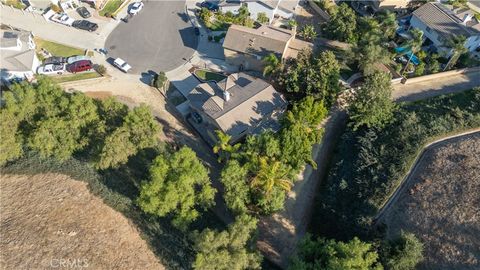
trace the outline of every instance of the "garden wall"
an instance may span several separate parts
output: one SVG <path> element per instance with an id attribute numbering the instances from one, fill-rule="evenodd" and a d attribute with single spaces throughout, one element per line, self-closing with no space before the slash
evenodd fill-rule
<path id="1" fill-rule="evenodd" d="M 406 80 L 405 84 L 409 84 L 423 82 L 433 80 L 450 76 L 468 73 L 474 72 L 478 72 L 480 71 L 480 67 L 472 67 L 474 68 L 469 68 L 459 69 L 443 72 L 412 78 Z"/>
<path id="2" fill-rule="evenodd" d="M 330 15 L 319 7 L 313 0 L 308 0 L 309 5 L 310 5 L 317 14 L 325 20 L 328 21 L 330 21 Z"/>

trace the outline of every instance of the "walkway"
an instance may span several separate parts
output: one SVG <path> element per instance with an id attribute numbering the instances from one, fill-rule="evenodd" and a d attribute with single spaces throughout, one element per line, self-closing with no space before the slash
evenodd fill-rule
<path id="1" fill-rule="evenodd" d="M 471 73 L 449 76 L 427 81 L 409 84 L 398 84 L 394 86 L 393 98 L 398 101 L 411 101 L 428 98 L 439 95 L 463 91 L 471 88 L 480 86 L 480 70 Z"/>

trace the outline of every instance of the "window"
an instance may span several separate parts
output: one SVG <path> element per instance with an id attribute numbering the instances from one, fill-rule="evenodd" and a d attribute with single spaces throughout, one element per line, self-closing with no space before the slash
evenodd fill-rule
<path id="1" fill-rule="evenodd" d="M 426 29 L 427 32 L 431 32 L 431 28 L 427 26 Z"/>

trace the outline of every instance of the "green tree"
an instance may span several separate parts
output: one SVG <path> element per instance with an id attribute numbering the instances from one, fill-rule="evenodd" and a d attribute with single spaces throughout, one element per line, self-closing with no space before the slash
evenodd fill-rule
<path id="1" fill-rule="evenodd" d="M 310 25 L 305 25 L 302 29 L 300 33 L 301 36 L 308 41 L 312 41 L 313 40 L 317 37 L 317 33 L 314 27 L 315 26 L 308 24 Z"/>
<path id="2" fill-rule="evenodd" d="M 356 20 L 357 20 L 355 12 L 345 3 L 342 3 L 336 10 L 332 16 L 330 22 L 326 26 L 324 30 L 327 37 L 333 39 L 345 42 L 351 43 L 355 43 L 357 39 L 356 34 L 357 23 Z"/>
<path id="3" fill-rule="evenodd" d="M 111 132 L 122 125 L 124 119 L 128 113 L 128 107 L 125 105 L 117 101 L 112 96 L 106 99 L 101 101 L 98 107 L 100 117 L 104 121 L 107 128 L 107 133 Z"/>
<path id="4" fill-rule="evenodd" d="M 397 18 L 395 13 L 388 10 L 384 10 L 377 15 L 378 21 L 380 21 L 384 35 L 387 39 L 391 39 L 395 37 L 398 26 Z"/>
<path id="5" fill-rule="evenodd" d="M 405 66 L 404 71 L 405 72 L 410 63 L 413 56 L 416 53 L 421 49 L 421 45 L 423 44 L 423 33 L 420 29 L 413 28 L 410 32 L 412 38 L 407 41 L 407 46 L 411 51 L 412 52 Z"/>
<path id="6" fill-rule="evenodd" d="M 157 121 L 153 117 L 150 108 L 143 104 L 139 106 L 128 112 L 124 120 L 124 125 L 129 131 L 130 135 L 130 139 L 135 146 L 139 149 L 141 149 L 149 147 L 153 147 L 157 142 L 157 137 L 160 127 Z"/>
<path id="7" fill-rule="evenodd" d="M 65 160 L 71 157 L 72 154 L 77 150 L 81 149 L 84 145 L 80 140 L 82 139 L 79 129 L 72 126 L 71 121 L 57 117 L 51 117 L 47 119 L 40 121 L 37 127 L 30 136 L 28 143 L 31 148 L 39 152 L 42 157 L 54 157 L 60 160 Z"/>
<path id="8" fill-rule="evenodd" d="M 257 21 L 262 24 L 265 24 L 269 22 L 269 18 L 267 16 L 265 12 L 259 12 L 257 15 Z"/>
<path id="9" fill-rule="evenodd" d="M 300 53 L 297 58 L 287 67 L 285 72 L 281 77 L 281 82 L 285 87 L 288 92 L 299 93 L 301 98 L 310 95 L 324 101 L 327 105 L 331 105 L 334 101 L 340 89 L 339 82 L 340 74 L 340 66 L 332 51 L 325 51 L 320 53 L 318 57 L 312 57 L 311 53 L 307 51 Z"/>
<path id="10" fill-rule="evenodd" d="M 242 215 L 237 217 L 236 221 L 228 226 L 226 231 L 219 232 L 215 230 L 206 229 L 200 233 L 194 232 L 193 238 L 194 244 L 193 248 L 197 252 L 195 260 L 193 264 L 193 269 L 204 270 L 227 270 L 260 269 L 261 255 L 254 250 L 254 242 L 251 238 L 256 230 L 256 225 L 257 221 L 253 218 L 247 215 Z"/>
<path id="11" fill-rule="evenodd" d="M 391 121 L 393 117 L 393 113 L 396 107 L 394 103 L 391 99 L 392 88 L 391 85 L 391 78 L 389 74 L 382 72 L 376 72 L 371 75 L 367 76 L 363 85 L 355 94 L 354 100 L 350 102 L 349 113 L 353 128 L 355 130 L 364 125 L 368 127 L 374 127 L 381 128 Z"/>
<path id="12" fill-rule="evenodd" d="M 219 162 L 226 161 L 233 155 L 237 152 L 241 145 L 239 144 L 231 145 L 231 136 L 222 132 L 223 131 L 217 130 L 215 131 L 217 138 L 217 140 L 215 146 L 213 147 L 213 151 L 215 154 L 219 154 Z"/>
<path id="13" fill-rule="evenodd" d="M 228 208 L 236 214 L 242 214 L 247 212 L 247 205 L 251 204 L 250 197 L 250 189 L 247 183 L 247 177 L 248 171 L 246 167 L 241 165 L 237 160 L 230 160 L 223 169 L 221 173 L 221 180 L 225 188 L 224 195 L 224 199 Z"/>
<path id="14" fill-rule="evenodd" d="M 18 121 L 16 117 L 11 113 L 4 109 L 3 108 L 0 112 L 0 166 L 4 164 L 8 161 L 14 160 L 22 156 L 23 152 L 22 147 L 22 137 L 18 133 Z"/>
<path id="15" fill-rule="evenodd" d="M 124 127 L 120 127 L 114 131 L 109 135 L 105 138 L 103 147 L 102 147 L 96 167 L 100 169 L 116 168 L 120 165 L 127 163 L 129 157 L 133 155 L 137 152 L 137 147 L 131 142 L 130 138 L 130 134 L 128 130 Z"/>
<path id="16" fill-rule="evenodd" d="M 265 157 L 259 157 L 259 167 L 255 177 L 254 176 L 251 182 L 251 186 L 260 190 L 260 192 L 268 196 L 272 191 L 275 186 L 287 192 L 290 191 L 293 184 L 287 177 L 288 173 L 288 169 L 279 161 L 274 160 L 270 160 Z"/>
<path id="17" fill-rule="evenodd" d="M 318 143 L 321 137 L 321 132 L 319 125 L 325 118 L 327 114 L 327 110 L 321 101 L 319 102 L 315 101 L 313 97 L 308 97 L 300 102 L 295 103 L 292 109 L 286 113 L 282 121 L 283 128 L 281 133 L 282 151 L 282 159 L 295 169 L 298 170 L 306 163 L 310 164 L 316 169 L 316 164 L 312 158 L 312 150 L 313 144 Z"/>
<path id="18" fill-rule="evenodd" d="M 211 20 L 213 16 L 213 12 L 204 7 L 200 10 L 200 19 L 204 22 L 207 27 L 207 28 L 211 27 Z"/>
<path id="19" fill-rule="evenodd" d="M 180 150 L 172 154 L 167 153 L 159 156 L 154 160 L 150 168 L 150 181 L 142 183 L 138 200 L 138 204 L 144 212 L 162 217 L 168 214 L 174 214 L 173 225 L 182 229 L 186 229 L 189 224 L 198 218 L 199 214 L 195 207 L 208 208 L 214 204 L 215 189 L 211 187 L 208 171 L 202 164 L 193 151 L 187 147 L 182 147 Z"/>
<path id="20" fill-rule="evenodd" d="M 155 75 L 153 82 L 153 86 L 159 89 L 163 89 L 164 88 L 166 84 L 168 79 L 165 73 L 165 72 L 162 71 Z"/>
<path id="21" fill-rule="evenodd" d="M 445 47 L 450 48 L 452 51 L 450 58 L 447 64 L 444 69 L 445 70 L 449 69 L 452 67 L 454 67 L 458 60 L 460 56 L 464 53 L 468 51 L 466 47 L 465 48 L 466 37 L 462 35 L 456 35 L 454 36 L 453 36 L 445 42 Z"/>
<path id="22" fill-rule="evenodd" d="M 263 76 L 272 76 L 276 75 L 281 71 L 282 67 L 282 63 L 274 53 L 270 53 L 263 58 L 262 61 L 264 63 Z"/>
<path id="23" fill-rule="evenodd" d="M 290 270 L 314 270 L 318 269 L 333 270 L 341 269 L 344 270 L 355 270 L 360 269 L 364 270 L 375 269 L 383 269 L 381 265 L 378 261 L 379 256 L 371 244 L 363 242 L 356 237 L 346 243 L 333 240 L 328 240 L 321 238 L 314 241 L 311 236 L 307 234 L 304 239 L 300 242 L 298 250 L 297 256 L 293 258 L 289 267 Z"/>
<path id="24" fill-rule="evenodd" d="M 296 21 L 292 19 L 291 18 L 288 22 L 288 25 L 290 29 L 294 29 L 294 27 L 296 27 L 298 25 Z"/>
<path id="25" fill-rule="evenodd" d="M 423 260 L 423 244 L 416 238 L 414 234 L 410 233 L 406 233 L 402 231 L 400 236 L 392 241 L 386 243 L 387 248 L 382 253 L 385 268 L 389 270 L 406 270 L 415 269 L 416 265 Z"/>

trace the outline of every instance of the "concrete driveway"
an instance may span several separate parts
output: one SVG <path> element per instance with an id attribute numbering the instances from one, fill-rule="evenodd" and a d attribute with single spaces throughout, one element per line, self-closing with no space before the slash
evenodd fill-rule
<path id="1" fill-rule="evenodd" d="M 108 56 L 113 58 L 120 57 L 129 63 L 132 67 L 131 72 L 138 74 L 149 71 L 169 71 L 174 69 L 188 61 L 194 53 L 198 44 L 198 37 L 195 35 L 194 30 L 188 17 L 185 13 L 185 1 L 150 1 L 145 3 L 143 10 L 137 15 L 130 19 L 127 23 L 121 22 L 107 39 L 105 47 L 108 49 Z"/>

